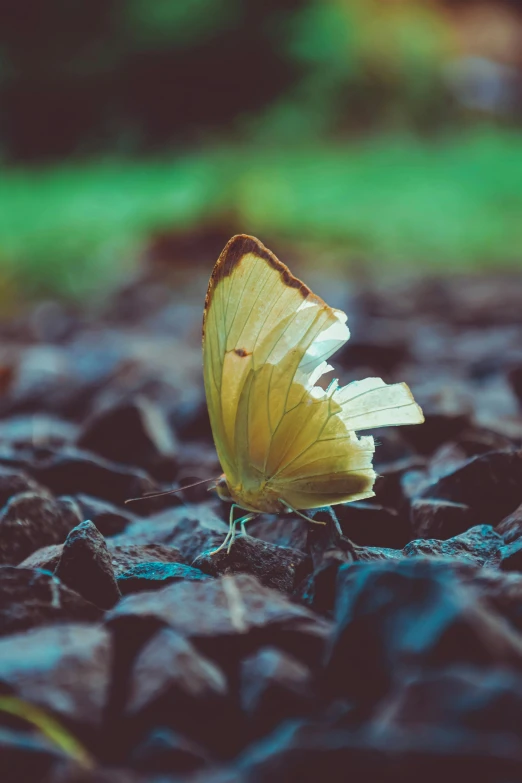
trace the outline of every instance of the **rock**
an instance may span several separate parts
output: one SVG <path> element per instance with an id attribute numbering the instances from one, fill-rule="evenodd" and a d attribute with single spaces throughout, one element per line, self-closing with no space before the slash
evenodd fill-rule
<path id="1" fill-rule="evenodd" d="M 518 399 L 521 409 L 522 407 L 522 363 L 520 365 L 512 368 L 509 373 L 508 377 L 512 387 Z"/>
<path id="2" fill-rule="evenodd" d="M 111 659 L 111 641 L 108 631 L 98 625 L 66 624 L 55 626 L 37 628 L 0 639 L 0 682 L 19 698 L 32 703 L 68 722 L 72 721 L 75 726 L 101 727 L 109 690 Z"/>
<path id="3" fill-rule="evenodd" d="M 21 470 L 11 468 L 0 465 L 0 507 L 3 507 L 13 496 L 29 492 L 34 493 L 45 493 L 45 491 L 40 485 Z"/>
<path id="4" fill-rule="evenodd" d="M 70 532 L 65 542 L 61 556 L 54 574 L 65 584 L 91 602 L 104 609 L 109 609 L 120 599 L 121 595 L 113 570 L 111 557 L 104 538 L 91 521 L 87 520 L 76 527 Z"/>
<path id="5" fill-rule="evenodd" d="M 450 557 L 459 559 L 479 565 L 498 566 L 502 558 L 501 551 L 503 540 L 490 525 L 479 525 L 468 530 L 460 535 L 444 541 L 433 539 L 422 539 L 411 541 L 403 550 L 403 554 L 407 557 L 415 557 L 421 555 L 433 557 Z"/>
<path id="6" fill-rule="evenodd" d="M 63 550 L 63 544 L 57 544 L 55 545 L 50 545 L 37 550 L 19 564 L 20 568 L 40 569 L 47 571 L 54 572 L 59 561 Z"/>
<path id="7" fill-rule="evenodd" d="M 151 563 L 183 563 L 184 561 L 180 551 L 176 547 L 160 544 L 151 543 L 147 544 L 125 544 L 119 543 L 116 537 L 107 541 L 107 545 L 111 554 L 112 565 L 117 579 L 123 574 L 138 566 Z"/>
<path id="8" fill-rule="evenodd" d="M 401 511 L 407 503 L 407 497 L 404 492 L 402 481 L 402 477 L 406 474 L 415 471 L 422 471 L 426 463 L 424 458 L 416 456 L 403 459 L 396 462 L 380 466 L 379 473 L 375 485 L 376 502 L 382 506 L 388 508 L 392 508 Z M 402 517 L 404 525 L 402 531 L 403 535 L 407 535 L 409 531 L 407 521 L 407 515 Z"/>
<path id="9" fill-rule="evenodd" d="M 358 563 L 341 566 L 338 577 L 338 598 L 335 611 L 335 626 L 327 656 L 327 680 L 332 691 L 338 695 L 342 694 L 363 704 L 372 704 L 386 693 L 394 682 L 400 681 L 408 672 L 463 663 L 486 667 L 490 665 L 513 665 L 520 667 L 522 663 L 522 643 L 519 636 L 509 628 L 502 617 L 481 601 L 475 591 L 459 582 L 451 562 L 415 558 L 410 560 Z"/>
<path id="10" fill-rule="evenodd" d="M 27 415 L 13 416 L 0 422 L 0 441 L 5 441 L 17 446 L 36 446 L 40 448 L 57 447 L 65 444 L 72 445 L 76 439 L 79 427 L 71 422 L 46 414 Z"/>
<path id="11" fill-rule="evenodd" d="M 230 552 L 225 548 L 215 554 L 209 555 L 204 553 L 195 559 L 193 564 L 204 572 L 213 576 L 241 573 L 248 573 L 258 578 L 262 585 L 287 592 L 292 592 L 311 570 L 312 564 L 309 556 L 300 551 L 267 543 L 248 535 L 238 535 Z"/>
<path id="12" fill-rule="evenodd" d="M 467 462 L 470 456 L 476 456 L 475 451 L 471 454 L 464 448 L 461 442 L 462 437 L 461 435 L 458 442 L 451 442 L 442 444 L 434 453 L 429 460 L 428 472 L 432 480 L 437 479 L 452 472 L 460 467 Z"/>
<path id="13" fill-rule="evenodd" d="M 224 523 L 207 504 L 201 504 L 190 507 L 184 507 L 168 509 L 132 524 L 128 526 L 124 533 L 113 538 L 115 544 L 129 545 L 144 544 L 159 544 L 173 546 L 180 550 L 183 558 L 186 562 L 193 562 L 197 556 L 203 552 L 217 548 L 224 540 L 228 531 L 228 524 Z"/>
<path id="14" fill-rule="evenodd" d="M 0 768 L 2 772 L 2 783 L 23 783 L 27 781 L 33 783 L 38 783 L 46 781 L 53 767 L 61 760 L 66 758 L 56 745 L 41 735 L 0 727 Z M 4 719 L 2 713 L 0 713 L 0 720 Z"/>
<path id="15" fill-rule="evenodd" d="M 210 758 L 207 751 L 184 735 L 165 727 L 161 727 L 152 730 L 148 736 L 134 749 L 130 757 L 130 762 L 139 772 L 154 773 L 162 773 L 187 774 L 203 768 L 210 764 Z"/>
<path id="16" fill-rule="evenodd" d="M 500 566 L 503 571 L 522 571 L 522 539 L 518 539 L 502 547 L 501 548 L 501 562 Z"/>
<path id="17" fill-rule="evenodd" d="M 75 504 L 54 499 L 50 495 L 33 492 L 13 496 L 0 513 L 0 564 L 14 564 L 19 563 L 36 550 L 46 545 L 61 543 L 72 528 L 81 521 L 81 513 Z"/>
<path id="18" fill-rule="evenodd" d="M 382 548 L 358 546 L 345 536 L 341 535 L 332 515 L 332 509 L 315 509 L 308 512 L 313 518 L 326 522 L 324 526 L 310 525 L 308 531 L 308 543 L 307 548 L 311 555 L 313 564 L 313 573 L 303 581 L 296 592 L 303 602 L 322 613 L 328 613 L 333 609 L 336 591 L 337 572 L 341 564 L 359 561 L 369 561 L 401 557 L 401 551 Z"/>
<path id="19" fill-rule="evenodd" d="M 146 631 L 154 624 L 164 624 L 195 642 L 204 653 L 228 667 L 232 666 L 236 656 L 246 654 L 264 644 L 274 645 L 295 655 L 306 662 L 317 663 L 321 655 L 330 624 L 306 608 L 291 602 L 288 597 L 276 590 L 262 586 L 257 579 L 249 575 L 239 574 L 201 582 L 183 581 L 157 591 L 126 596 L 109 614 L 108 621 L 122 637 L 134 630 L 138 634 L 140 626 Z"/>
<path id="20" fill-rule="evenodd" d="M 425 539 L 434 538 L 445 540 L 465 532 L 473 523 L 473 516 L 469 507 L 465 504 L 442 500 L 436 500 L 428 498 L 419 498 L 412 501 L 410 511 L 411 528 L 414 535 L 418 538 Z"/>
<path id="21" fill-rule="evenodd" d="M 115 504 L 122 505 L 128 499 L 141 496 L 149 491 L 158 491 L 158 487 L 145 472 L 137 468 L 131 468 L 111 462 L 95 455 L 70 448 L 65 448 L 44 459 L 27 465 L 28 471 L 39 481 L 57 495 L 67 495 L 86 494 L 101 498 Z"/>
<path id="22" fill-rule="evenodd" d="M 177 460 L 177 447 L 173 432 L 159 407 L 141 395 L 134 399 L 96 413 L 87 421 L 78 442 L 80 448 L 92 451 L 111 461 L 143 467 L 159 478 L 168 481 L 174 479 Z"/>
<path id="23" fill-rule="evenodd" d="M 197 783 L 257 783 L 261 781 L 313 783 L 319 780 L 327 780 L 331 783 L 346 783 L 348 769 L 350 777 L 358 781 L 368 780 L 383 783 L 437 783 L 442 780 L 454 781 L 456 769 L 463 779 L 486 783 L 501 783 L 517 780 L 522 756 L 520 743 L 506 735 L 498 737 L 478 728 L 473 732 L 449 730 L 444 726 L 413 731 L 390 726 L 383 727 L 377 723 L 360 727 L 333 721 L 305 721 L 287 722 L 268 737 L 246 749 L 234 765 L 223 769 L 197 775 Z"/>
<path id="24" fill-rule="evenodd" d="M 58 766 L 44 783 L 151 783 L 151 778 L 145 779 L 140 775 L 132 770 L 112 767 L 103 768 L 98 766 L 91 770 L 87 770 L 72 761 Z M 163 779 L 163 781 L 156 780 L 154 783 L 172 783 Z"/>
<path id="25" fill-rule="evenodd" d="M 9 566 L 0 566 L 0 635 L 12 634 L 29 628 L 54 622 L 89 621 L 97 621 L 102 614 L 100 610 L 64 585 L 52 574 L 41 570 Z"/>
<path id="26" fill-rule="evenodd" d="M 208 740 L 211 733 L 211 723 L 217 724 L 224 716 L 223 710 L 228 688 L 226 679 L 222 671 L 212 662 L 199 653 L 188 640 L 169 628 L 164 628 L 154 635 L 139 652 L 133 664 L 125 711 L 128 716 L 141 715 L 141 722 L 165 725 L 193 736 L 201 736 Z"/>
<path id="27" fill-rule="evenodd" d="M 506 544 L 511 544 L 522 536 L 522 504 L 506 517 L 496 526 L 496 530 L 503 538 Z"/>
<path id="28" fill-rule="evenodd" d="M 468 731 L 484 733 L 497 738 L 508 746 L 514 743 L 514 747 L 522 748 L 522 676 L 508 669 L 494 668 L 486 671 L 482 668 L 459 665 L 443 671 L 438 670 L 412 674 L 397 687 L 382 706 L 377 719 L 389 724 L 395 724 L 414 733 L 422 727 L 449 728 L 457 734 Z"/>
<path id="29" fill-rule="evenodd" d="M 447 412 L 437 412 L 437 408 L 444 408 L 446 401 L 438 401 L 431 405 L 426 404 L 417 394 L 417 398 L 425 416 L 425 420 L 421 427 L 410 427 L 404 431 L 403 436 L 421 454 L 430 454 L 442 445 L 451 441 L 458 441 L 461 435 L 470 429 L 472 422 L 469 410 L 465 410 L 466 406 L 465 402 L 459 400 L 455 406 L 456 410 L 451 410 L 453 403 L 449 406 Z"/>
<path id="30" fill-rule="evenodd" d="M 196 568 L 181 563 L 149 562 L 143 562 L 119 574 L 117 578 L 117 584 L 122 594 L 127 594 L 151 590 L 157 590 L 175 582 L 187 580 L 194 581 L 209 579 L 209 575 Z"/>
<path id="31" fill-rule="evenodd" d="M 463 562 L 453 561 L 454 572 L 459 581 L 474 591 L 482 602 L 504 617 L 517 631 L 522 631 L 522 575 L 514 572 L 507 572 L 474 566 Z"/>
<path id="32" fill-rule="evenodd" d="M 363 501 L 356 502 L 336 505 L 334 509 L 345 536 L 359 546 L 380 547 L 395 549 L 403 547 L 411 538 L 411 532 L 406 515 L 398 515 L 397 509 L 389 508 Z"/>
<path id="33" fill-rule="evenodd" d="M 75 501 L 81 510 L 84 519 L 90 519 L 104 537 L 116 535 L 124 531 L 127 526 L 139 518 L 127 508 L 129 507 L 122 508 L 104 500 L 84 494 L 79 494 L 70 499 Z"/>
<path id="34" fill-rule="evenodd" d="M 460 468 L 440 478 L 423 492 L 423 497 L 446 500 L 467 505 L 474 516 L 476 524 L 496 524 L 513 511 L 522 501 L 522 451 L 507 451 L 489 452 L 471 459 Z"/>
<path id="35" fill-rule="evenodd" d="M 308 529 L 308 525 L 305 520 L 295 515 L 270 515 L 264 514 L 248 523 L 247 530 L 250 536 L 270 544 L 274 544 L 280 547 L 286 547 L 290 549 L 306 552 Z"/>
<path id="36" fill-rule="evenodd" d="M 249 723 L 248 732 L 249 738 L 266 734 L 282 721 L 301 714 L 311 707 L 313 695 L 312 675 L 309 668 L 291 656 L 271 647 L 264 647 L 242 662 L 240 670 L 240 700 L 242 711 Z"/>

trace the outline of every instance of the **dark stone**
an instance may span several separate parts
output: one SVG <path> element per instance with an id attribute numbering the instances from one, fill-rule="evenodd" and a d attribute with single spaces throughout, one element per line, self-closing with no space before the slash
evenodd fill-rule
<path id="1" fill-rule="evenodd" d="M 195 642 L 201 650 L 227 667 L 233 665 L 235 659 L 264 644 L 274 645 L 290 652 L 306 662 L 318 663 L 331 624 L 306 608 L 295 603 L 279 591 L 262 586 L 256 578 L 240 573 L 211 580 L 191 582 L 183 581 L 157 591 L 126 596 L 110 613 L 108 619 L 122 637 L 141 626 L 148 631 L 154 625 L 164 624 Z"/>
<path id="2" fill-rule="evenodd" d="M 186 580 L 203 580 L 211 578 L 207 574 L 196 568 L 181 563 L 149 562 L 143 562 L 119 574 L 117 578 L 117 584 L 122 594 L 127 594 L 150 590 L 157 590 L 175 582 Z"/>
<path id="3" fill-rule="evenodd" d="M 496 531 L 502 536 L 506 544 L 511 544 L 522 536 L 522 504 L 514 510 L 513 513 L 504 518 L 496 527 Z"/>
<path id="4" fill-rule="evenodd" d="M 522 575 L 515 572 L 508 572 L 484 568 L 453 560 L 452 564 L 456 576 L 461 582 L 475 591 L 483 603 L 492 608 L 494 612 L 503 616 L 517 631 L 522 631 Z"/>
<path id="5" fill-rule="evenodd" d="M 335 505 L 334 510 L 339 520 L 344 535 L 356 544 L 362 546 L 401 549 L 411 538 L 411 532 L 406 515 L 399 515 L 396 509 L 390 508 L 362 501 L 351 503 Z"/>
<path id="6" fill-rule="evenodd" d="M 4 506 L 13 496 L 28 492 L 35 493 L 45 493 L 45 491 L 36 481 L 20 470 L 7 467 L 0 465 L 0 507 Z"/>
<path id="7" fill-rule="evenodd" d="M 65 756 L 55 744 L 41 735 L 0 727 L 0 766 L 3 783 L 45 783 L 52 769 L 60 760 L 64 760 Z M 4 717 L 0 712 L 0 721 Z"/>
<path id="8" fill-rule="evenodd" d="M 235 540 L 230 552 L 225 548 L 214 554 L 204 553 L 194 560 L 193 565 L 210 575 L 215 576 L 240 573 L 249 573 L 256 577 L 265 586 L 288 592 L 292 592 L 311 570 L 312 565 L 310 557 L 301 551 L 267 543 L 249 535 L 238 535 Z"/>
<path id="9" fill-rule="evenodd" d="M 412 501 L 410 510 L 412 531 L 415 536 L 422 539 L 435 538 L 444 540 L 458 535 L 465 532 L 473 523 L 473 515 L 467 505 L 443 500 L 436 500 L 428 498 L 420 498 Z"/>
<path id="10" fill-rule="evenodd" d="M 111 640 L 107 630 L 97 625 L 69 624 L 37 628 L 0 639 L 0 683 L 18 698 L 32 703 L 68 722 L 91 727 L 101 727 L 109 690 L 111 659 Z"/>
<path id="11" fill-rule="evenodd" d="M 130 736 L 140 735 L 158 725 L 167 727 L 186 736 L 218 754 L 225 753 L 231 748 L 237 750 L 237 729 L 233 704 L 229 700 L 227 680 L 219 667 L 213 662 L 205 657 L 185 638 L 169 628 L 163 628 L 150 639 L 139 651 L 131 667 L 129 683 L 125 690 L 124 713 L 131 728 Z"/>
<path id="12" fill-rule="evenodd" d="M 54 574 L 65 584 L 91 602 L 104 609 L 109 609 L 118 601 L 121 595 L 113 570 L 112 561 L 105 539 L 90 520 L 86 520 L 72 530 L 66 539 L 61 556 Z"/>
<path id="13" fill-rule="evenodd" d="M 467 505 L 475 516 L 475 522 L 495 525 L 514 510 L 522 501 L 522 451 L 507 451 L 489 452 L 471 459 L 465 464 L 451 473 L 438 479 L 435 483 L 425 489 L 422 497 L 447 500 Z"/>
<path id="14" fill-rule="evenodd" d="M 374 563 L 357 563 L 341 566 L 338 577 L 338 598 L 335 611 L 335 624 L 327 659 L 327 677 L 330 688 L 337 694 L 344 694 L 362 704 L 370 704 L 382 697 L 394 682 L 415 670 L 461 663 L 469 663 L 481 666 L 510 664 L 520 667 L 522 663 L 522 642 L 499 615 L 482 602 L 475 591 L 459 582 L 453 564 L 428 558 Z"/>
<path id="15" fill-rule="evenodd" d="M 44 783 L 152 783 L 150 778 L 145 779 L 138 773 L 130 769 L 110 767 L 104 768 L 97 766 L 91 770 L 82 768 L 77 764 L 73 762 L 58 765 L 58 766 Z M 171 783 L 172 779 L 168 780 L 163 779 L 163 781 L 156 780 L 154 783 Z"/>
<path id="16" fill-rule="evenodd" d="M 264 514 L 248 523 L 247 530 L 252 537 L 278 546 L 301 551 L 306 552 L 307 545 L 308 525 L 305 520 L 295 515 L 270 515 Z"/>
<path id="17" fill-rule="evenodd" d="M 123 532 L 128 525 L 139 518 L 127 508 L 129 507 L 121 508 L 105 500 L 83 494 L 79 494 L 72 498 L 80 508 L 84 519 L 90 519 L 104 537 L 113 536 Z"/>
<path id="18" fill-rule="evenodd" d="M 347 779 L 385 783 L 438 783 L 442 780 L 455 781 L 457 772 L 464 780 L 472 780 L 476 783 L 510 783 L 518 780 L 522 755 L 520 743 L 507 735 L 498 736 L 485 731 L 455 731 L 453 726 L 421 727 L 414 731 L 392 726 L 384 727 L 378 723 L 357 727 L 338 725 L 331 721 L 294 721 L 285 723 L 274 733 L 262 741 L 246 749 L 234 766 L 197 776 L 198 783 L 260 783 L 267 780 L 276 783 L 315 783 L 320 780 L 327 780 L 331 783 L 346 783 Z"/>
<path id="19" fill-rule="evenodd" d="M 140 396 L 131 401 L 121 403 L 108 409 L 95 413 L 85 425 L 78 442 L 81 448 L 92 451 L 111 461 L 143 467 L 161 479 L 168 481 L 174 479 L 177 460 L 177 447 L 173 433 L 160 408 L 145 397 Z"/>
<path id="20" fill-rule="evenodd" d="M 521 409 L 522 407 L 522 364 L 512 368 L 510 371 L 508 376 L 512 387 L 518 399 Z"/>
<path id="21" fill-rule="evenodd" d="M 150 563 L 183 563 L 184 561 L 180 551 L 176 547 L 160 544 L 151 543 L 139 544 L 131 544 L 118 543 L 118 538 L 107 540 L 107 545 L 111 555 L 112 565 L 117 578 L 137 566 Z"/>
<path id="22" fill-rule="evenodd" d="M 461 444 L 460 438 L 458 443 L 454 442 L 446 443 L 439 447 L 431 457 L 429 461 L 429 474 L 432 480 L 437 479 L 454 471 L 467 462 L 470 456 L 476 456 L 476 451 L 470 454 Z"/>
<path id="23" fill-rule="evenodd" d="M 35 478 L 57 495 L 67 495 L 86 494 L 105 499 L 121 506 L 128 499 L 141 496 L 147 492 L 158 491 L 158 487 L 144 471 L 114 463 L 97 456 L 71 448 L 67 448 L 33 464 L 29 464 L 25 467 Z"/>
<path id="24" fill-rule="evenodd" d="M 0 441 L 5 441 L 17 446 L 38 445 L 39 448 L 61 446 L 65 444 L 72 445 L 77 437 L 79 427 L 72 422 L 42 413 L 38 414 L 14 416 L 0 421 Z"/>
<path id="25" fill-rule="evenodd" d="M 249 721 L 248 734 L 250 739 L 267 733 L 283 720 L 302 714 L 310 707 L 314 694 L 311 671 L 307 666 L 289 655 L 271 647 L 264 647 L 241 663 L 240 674 L 240 700 L 242 711 Z"/>
<path id="26" fill-rule="evenodd" d="M 426 419 L 420 427 L 410 427 L 404 428 L 403 436 L 421 454 L 429 454 L 445 443 L 458 440 L 461 435 L 470 429 L 472 423 L 469 411 L 441 412 L 436 412 L 437 405 L 431 406 L 424 404 L 421 399 L 421 406 Z"/>
<path id="27" fill-rule="evenodd" d="M 19 564 L 20 568 L 40 569 L 54 573 L 60 559 L 63 549 L 63 544 L 56 544 L 44 547 L 35 551 Z"/>
<path id="28" fill-rule="evenodd" d="M 502 547 L 501 548 L 501 562 L 500 566 L 503 571 L 515 571 L 522 572 L 522 539 L 518 539 Z"/>
<path id="29" fill-rule="evenodd" d="M 147 711 L 152 713 L 153 720 L 180 730 L 200 732 L 197 724 L 204 719 L 210 721 L 212 711 L 219 712 L 227 695 L 228 688 L 226 678 L 216 664 L 202 656 L 187 639 L 169 628 L 164 628 L 154 635 L 139 652 L 134 662 L 125 710 L 127 715 L 134 716 Z"/>
<path id="30" fill-rule="evenodd" d="M 444 541 L 433 539 L 420 539 L 412 541 L 402 550 L 405 557 L 414 557 L 420 555 L 432 557 L 452 557 L 479 565 L 498 566 L 501 560 L 501 548 L 504 541 L 490 525 L 479 525 L 468 530 L 464 533 Z"/>
<path id="31" fill-rule="evenodd" d="M 401 551 L 383 548 L 358 546 L 342 533 L 333 518 L 332 509 L 315 509 L 308 512 L 314 519 L 325 521 L 325 525 L 310 525 L 308 531 L 308 549 L 311 554 L 314 570 L 299 586 L 297 594 L 304 603 L 323 613 L 328 613 L 333 609 L 336 593 L 337 572 L 341 564 L 359 561 L 370 561 L 401 557 Z"/>
<path id="32" fill-rule="evenodd" d="M 166 727 L 153 729 L 147 737 L 139 743 L 130 756 L 130 761 L 135 769 L 141 772 L 154 773 L 162 773 L 187 774 L 206 767 L 210 764 L 210 758 L 207 751 L 193 741 L 182 734 Z"/>
<path id="33" fill-rule="evenodd" d="M 450 728 L 457 734 L 466 731 L 489 734 L 498 738 L 499 742 L 513 743 L 515 748 L 522 747 L 522 676 L 508 669 L 494 668 L 486 671 L 482 668 L 460 665 L 441 671 L 429 671 L 413 674 L 400 683 L 381 707 L 381 720 L 415 732 L 421 727 Z"/>
<path id="34" fill-rule="evenodd" d="M 119 544 L 116 538 L 105 541 L 111 556 L 111 562 L 116 578 L 138 565 L 152 563 L 178 563 L 183 562 L 183 558 L 179 550 L 174 547 L 160 544 Z M 59 561 L 63 550 L 63 544 L 45 547 L 35 552 L 18 565 L 22 567 L 38 568 L 54 572 Z"/>
<path id="35" fill-rule="evenodd" d="M 413 471 L 421 471 L 425 466 L 425 459 L 417 456 L 408 458 L 384 465 L 379 467 L 379 474 L 375 483 L 376 502 L 384 507 L 396 509 L 402 512 L 408 498 L 404 491 L 402 480 L 404 475 Z M 403 517 L 403 523 L 402 534 L 407 535 L 408 526 L 407 515 Z"/>
<path id="36" fill-rule="evenodd" d="M 88 621 L 97 621 L 103 612 L 63 584 L 52 574 L 41 570 L 2 565 L 0 569 L 0 635 L 12 634 L 30 628 L 55 622 Z"/>
<path id="37" fill-rule="evenodd" d="M 364 339 L 361 332 L 358 337 L 354 335 L 336 355 L 336 361 L 348 368 L 358 367 L 362 365 L 368 366 L 373 372 L 382 373 L 389 373 L 409 359 L 409 343 L 407 336 L 396 321 L 391 319 L 371 319 L 364 331 Z"/>
<path id="38" fill-rule="evenodd" d="M 185 561 L 191 563 L 203 552 L 212 550 L 218 547 L 224 540 L 228 531 L 228 524 L 224 523 L 206 503 L 189 507 L 183 507 L 168 509 L 132 524 L 128 526 L 124 533 L 113 538 L 114 543 L 125 545 L 138 544 L 159 544 L 173 546 L 179 549 Z"/>
<path id="39" fill-rule="evenodd" d="M 81 512 L 73 502 L 57 500 L 46 494 L 28 492 L 12 497 L 0 513 L 0 564 L 18 564 L 36 550 L 44 546 L 63 542 L 70 530 L 81 521 Z"/>

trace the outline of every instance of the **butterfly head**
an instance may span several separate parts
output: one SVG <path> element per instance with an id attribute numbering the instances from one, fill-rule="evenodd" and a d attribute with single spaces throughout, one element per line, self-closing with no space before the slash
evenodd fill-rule
<path id="1" fill-rule="evenodd" d="M 225 474 L 222 474 L 219 478 L 216 483 L 211 489 L 215 489 L 219 497 L 224 501 L 233 502 L 233 499 L 229 489 Z"/>

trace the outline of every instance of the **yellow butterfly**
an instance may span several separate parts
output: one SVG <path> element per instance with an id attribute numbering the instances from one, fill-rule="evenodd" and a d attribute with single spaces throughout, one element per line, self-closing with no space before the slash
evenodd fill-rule
<path id="1" fill-rule="evenodd" d="M 245 523 L 261 512 L 284 513 L 292 511 L 308 519 L 301 511 L 371 497 L 376 476 L 372 466 L 374 442 L 371 436 L 357 437 L 356 431 L 385 426 L 421 423 L 425 420 L 406 383 L 388 385 L 376 377 L 339 387 L 336 379 L 325 390 L 315 385 L 321 375 L 334 369 L 325 361 L 349 339 L 346 313 L 328 306 L 253 236 L 237 235 L 230 240 L 219 257 L 210 278 L 203 317 L 203 353 L 205 390 L 212 432 L 223 473 L 216 488 L 220 497 L 232 502 L 229 533 L 216 552 L 233 542 L 237 524 L 245 531 Z M 236 507 L 249 513 L 234 521 Z"/>

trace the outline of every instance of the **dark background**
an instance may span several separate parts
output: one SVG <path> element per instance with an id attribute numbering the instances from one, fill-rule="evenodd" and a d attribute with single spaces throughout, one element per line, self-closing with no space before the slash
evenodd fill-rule
<path id="1" fill-rule="evenodd" d="M 97 284 L 101 269 L 128 270 L 156 232 L 202 231 L 209 223 L 229 230 L 283 237 L 294 244 L 326 249 L 333 245 L 342 262 L 443 268 L 519 264 L 522 157 L 520 126 L 522 115 L 522 10 L 519 2 L 407 2 L 403 0 L 141 0 L 4 0 L 0 8 L 0 261 L 2 288 L 20 295 L 29 291 L 80 295 Z"/>

